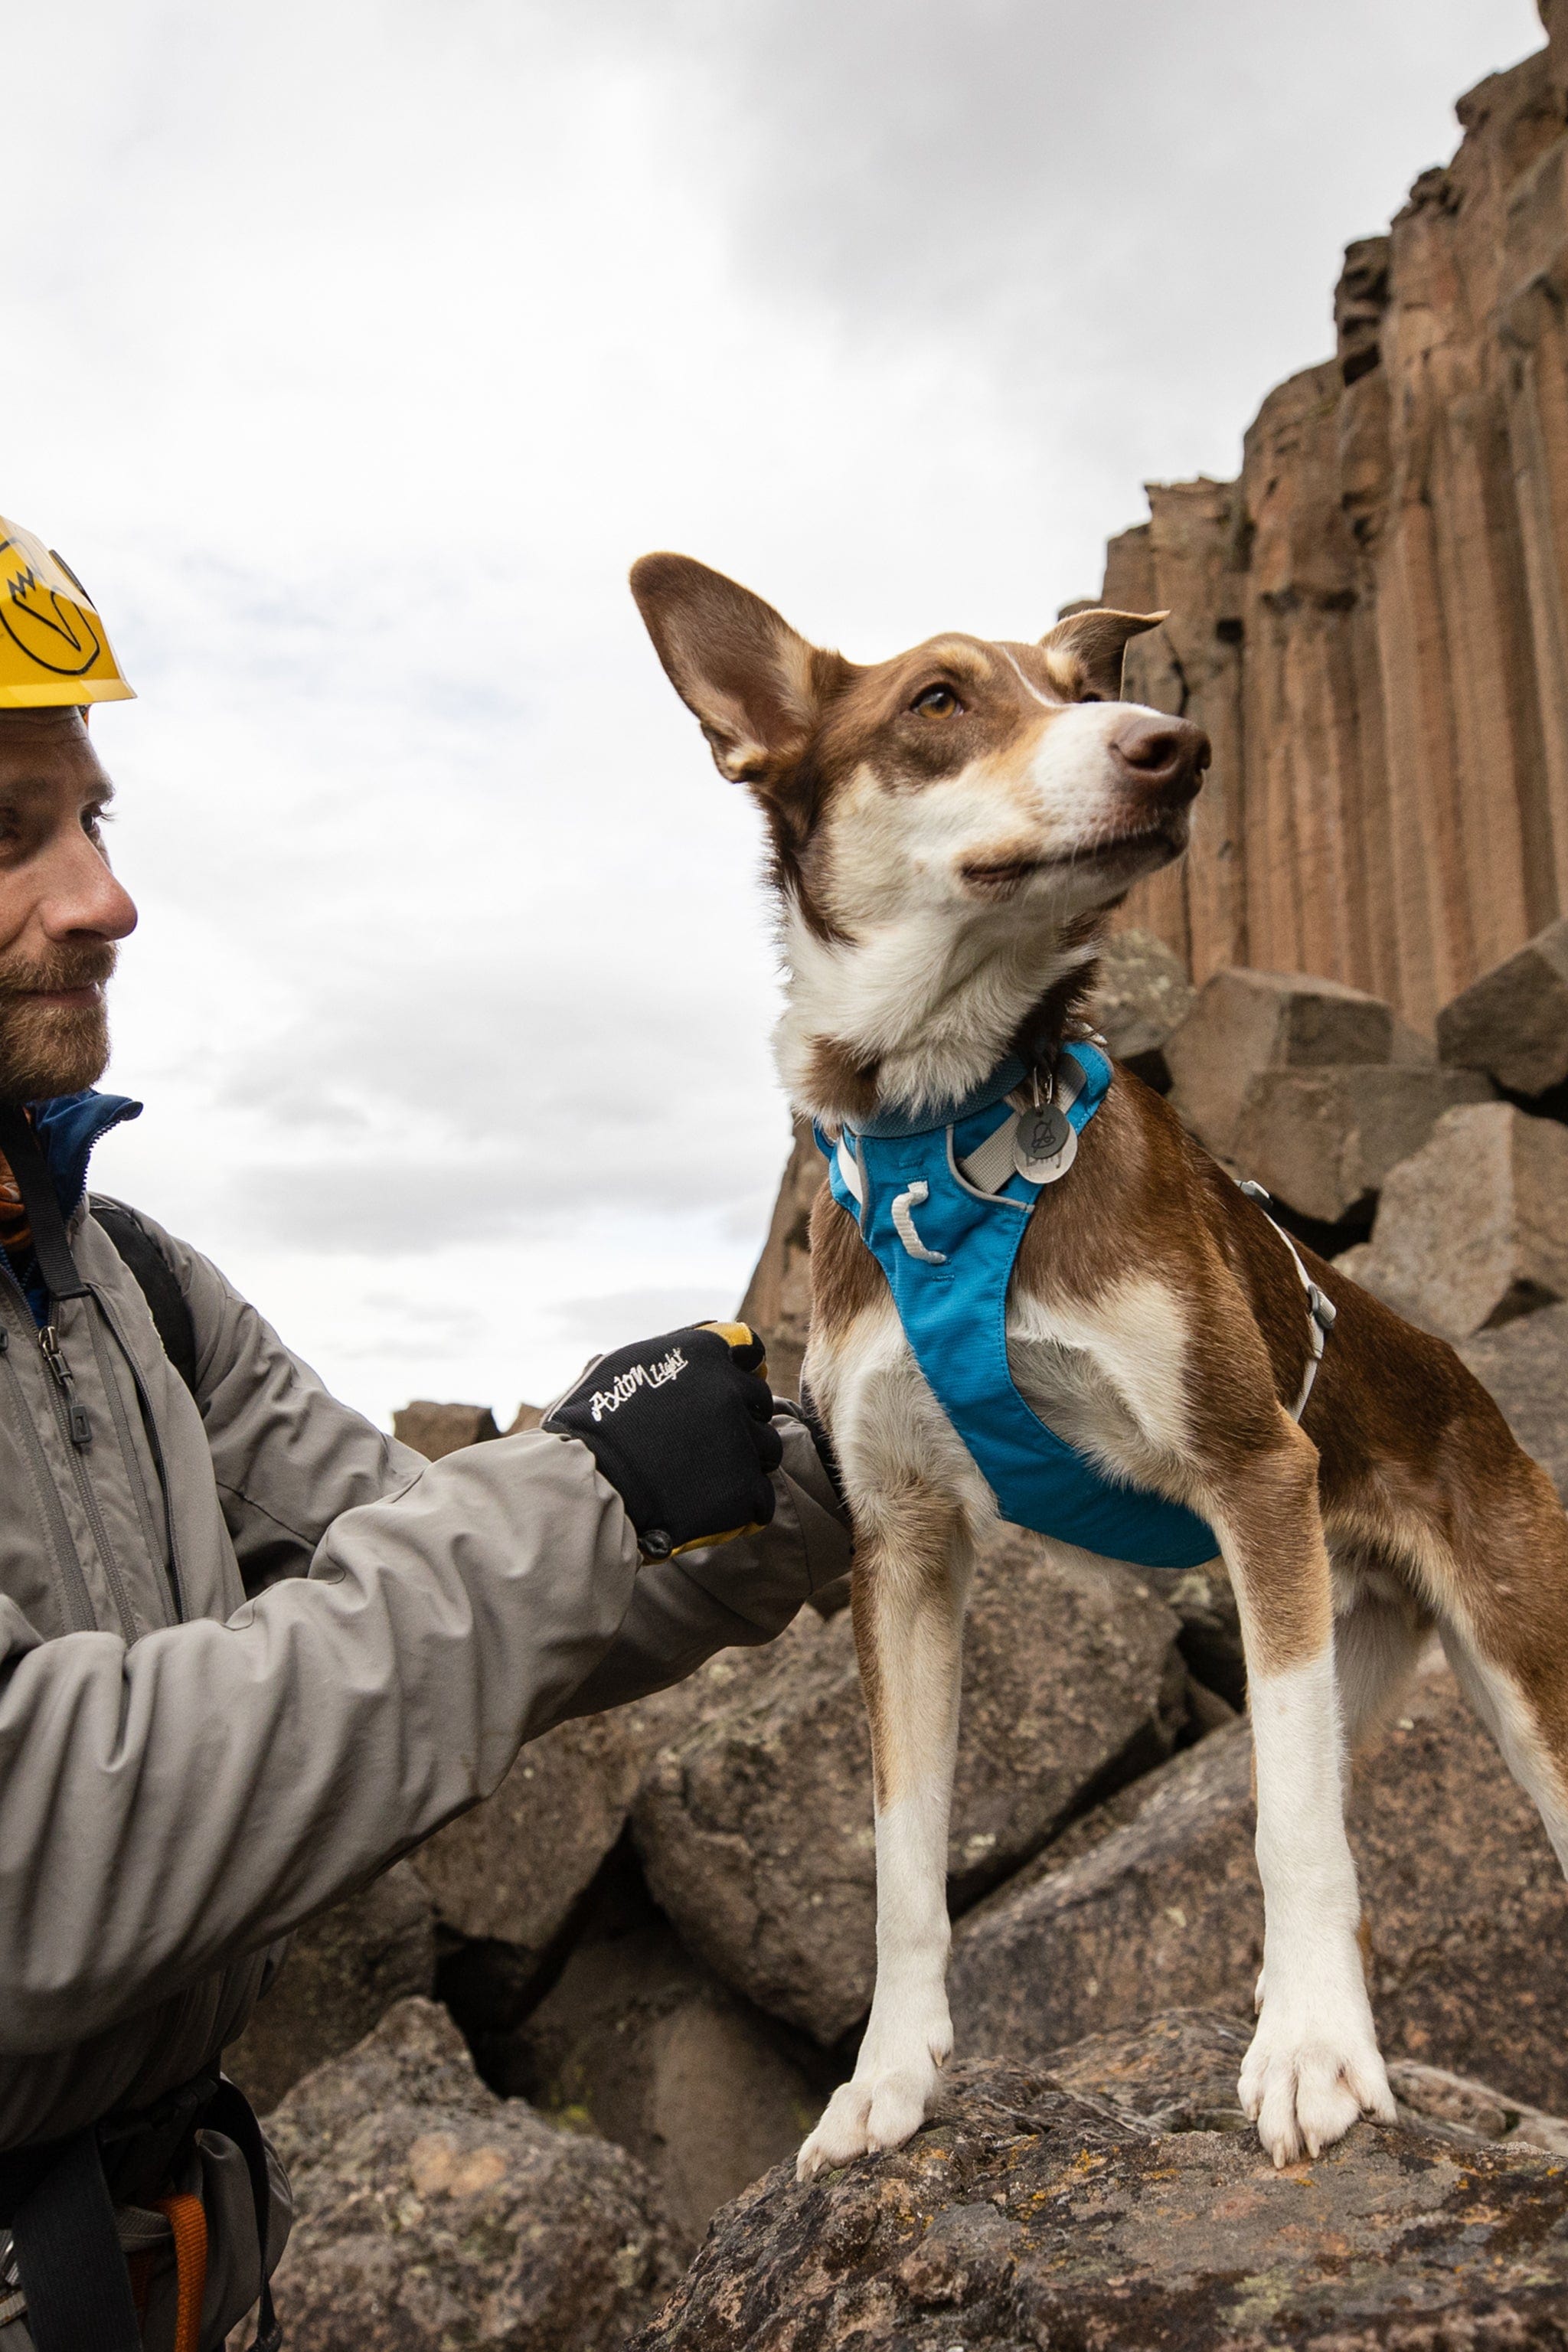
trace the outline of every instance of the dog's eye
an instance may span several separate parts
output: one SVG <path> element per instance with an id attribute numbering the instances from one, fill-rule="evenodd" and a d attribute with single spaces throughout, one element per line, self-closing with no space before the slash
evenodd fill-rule
<path id="1" fill-rule="evenodd" d="M 943 684 L 935 684 L 922 690 L 914 699 L 910 707 L 912 711 L 941 717 L 953 715 L 961 711 L 963 707 L 957 696 L 951 688 Z"/>
<path id="2" fill-rule="evenodd" d="M 1080 703 L 1099 703 L 1104 700 L 1105 697 L 1097 690 L 1091 688 L 1084 691 L 1079 695 L 1078 699 Z"/>

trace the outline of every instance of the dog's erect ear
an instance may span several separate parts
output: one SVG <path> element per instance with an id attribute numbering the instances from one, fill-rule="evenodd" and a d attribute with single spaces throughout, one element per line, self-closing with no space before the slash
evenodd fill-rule
<path id="1" fill-rule="evenodd" d="M 818 653 L 766 603 L 721 573 L 683 555 L 661 552 L 645 555 L 631 568 L 630 588 L 663 666 L 679 695 L 698 719 L 723 776 L 765 790 L 785 774 L 805 748 L 818 713 L 824 672 L 837 658 Z"/>
<path id="2" fill-rule="evenodd" d="M 1040 639 L 1058 685 L 1075 700 L 1097 698 L 1112 700 L 1121 698 L 1122 665 L 1126 646 L 1131 638 L 1162 624 L 1169 614 L 1139 614 L 1104 608 L 1090 608 L 1076 612 L 1062 619 Z"/>

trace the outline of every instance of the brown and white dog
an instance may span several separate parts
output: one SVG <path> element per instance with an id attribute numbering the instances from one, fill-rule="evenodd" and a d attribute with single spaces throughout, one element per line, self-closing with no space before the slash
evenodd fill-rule
<path id="1" fill-rule="evenodd" d="M 1160 1097 L 1121 1071 L 1065 1181 L 1043 1194 L 1017 1258 L 1006 1323 L 1013 1380 L 1046 1423 L 1099 1464 L 1196 1511 L 1215 1529 L 1240 1604 L 1255 1745 L 1266 1959 L 1239 2095 L 1277 2165 L 1324 2148 L 1363 2114 L 1394 2115 L 1361 1967 L 1357 1882 L 1342 1816 L 1346 1753 L 1393 1706 L 1432 1627 L 1568 1867 L 1568 1526 L 1552 1486 L 1457 1357 L 1315 1258 L 1308 1269 L 1339 1312 L 1302 1423 L 1292 1417 L 1309 1359 L 1309 1319 L 1299 1270 L 1272 1223 L 1186 1133 Z M 1208 746 L 1197 728 L 1119 699 L 1125 642 L 1161 617 L 1084 611 L 1030 645 L 947 635 L 868 667 L 807 644 L 755 595 L 689 558 L 656 553 L 634 567 L 632 589 L 668 675 L 700 721 L 722 774 L 751 788 L 770 826 L 787 982 L 777 1060 L 795 1108 L 827 1126 L 961 1098 L 1044 1024 L 1058 1034 L 1091 976 L 1097 929 L 1133 882 L 1182 854 Z M 882 1274 L 848 1214 L 823 1192 L 812 1225 L 814 1308 L 806 1376 L 838 1450 L 855 1525 L 854 1625 L 873 1736 L 879 1896 L 877 1991 L 856 2068 L 800 2152 L 802 2173 L 901 2143 L 920 2126 L 950 2046 L 945 1877 L 964 1603 L 973 1539 L 996 1504 L 915 1364 Z"/>

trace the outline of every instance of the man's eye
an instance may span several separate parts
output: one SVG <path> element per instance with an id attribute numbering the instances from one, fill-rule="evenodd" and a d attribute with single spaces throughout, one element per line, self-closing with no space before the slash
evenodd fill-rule
<path id="1" fill-rule="evenodd" d="M 963 706 L 954 691 L 945 684 L 933 684 L 917 695 L 910 707 L 912 711 L 941 717 L 954 715 L 962 711 Z"/>

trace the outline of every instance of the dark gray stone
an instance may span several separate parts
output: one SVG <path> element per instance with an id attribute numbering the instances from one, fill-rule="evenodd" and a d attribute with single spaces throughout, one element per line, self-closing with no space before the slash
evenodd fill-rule
<path id="1" fill-rule="evenodd" d="M 1495 1330 L 1482 1332 L 1459 1346 L 1458 1352 L 1500 1407 L 1521 1445 L 1551 1474 L 1564 1502 L 1568 1506 L 1568 1303 L 1521 1317 Z"/>
<path id="2" fill-rule="evenodd" d="M 305 2073 L 355 2045 L 396 2001 L 432 1990 L 436 1965 L 434 1914 L 420 1880 L 408 1864 L 400 1862 L 368 1886 L 309 1922 L 292 1938 L 284 1962 L 241 2037 L 225 2052 L 225 2070 L 243 2088 L 258 2112 L 266 2114 Z"/>
<path id="3" fill-rule="evenodd" d="M 276 2109 L 268 2130 L 292 2179 L 299 2213 L 275 2288 L 289 2352 L 415 2352 L 415 2347 L 462 2347 L 465 2352 L 611 2352 L 657 2309 L 680 2273 L 679 2256 L 648 2177 L 623 2148 L 552 2127 L 521 2101 L 500 2101 L 478 2080 L 458 2032 L 441 2008 L 416 1999 L 395 2007 L 354 2051 L 308 2075 Z"/>
<path id="4" fill-rule="evenodd" d="M 1443 1062 L 1485 1070 L 1510 1092 L 1528 1097 L 1544 1094 L 1568 1078 L 1568 918 L 1561 918 L 1473 983 L 1438 1013 L 1437 1046 Z"/>
<path id="5" fill-rule="evenodd" d="M 784 2167 L 719 2215 L 691 2272 L 632 2352 L 825 2352 L 839 2345 L 919 2352 L 1515 2352 L 1561 2345 L 1568 2290 L 1568 2167 L 1525 2147 L 1462 2143 L 1413 2118 L 1389 2127 L 1361 2125 L 1321 2158 L 1276 2172 L 1235 2110 L 1232 2085 L 1247 2030 L 1230 2017 L 1162 2016 L 1120 2047 L 1056 2053 L 1056 2072 L 986 2058 L 953 2067 L 932 2120 L 903 2148 L 798 2184 Z"/>

